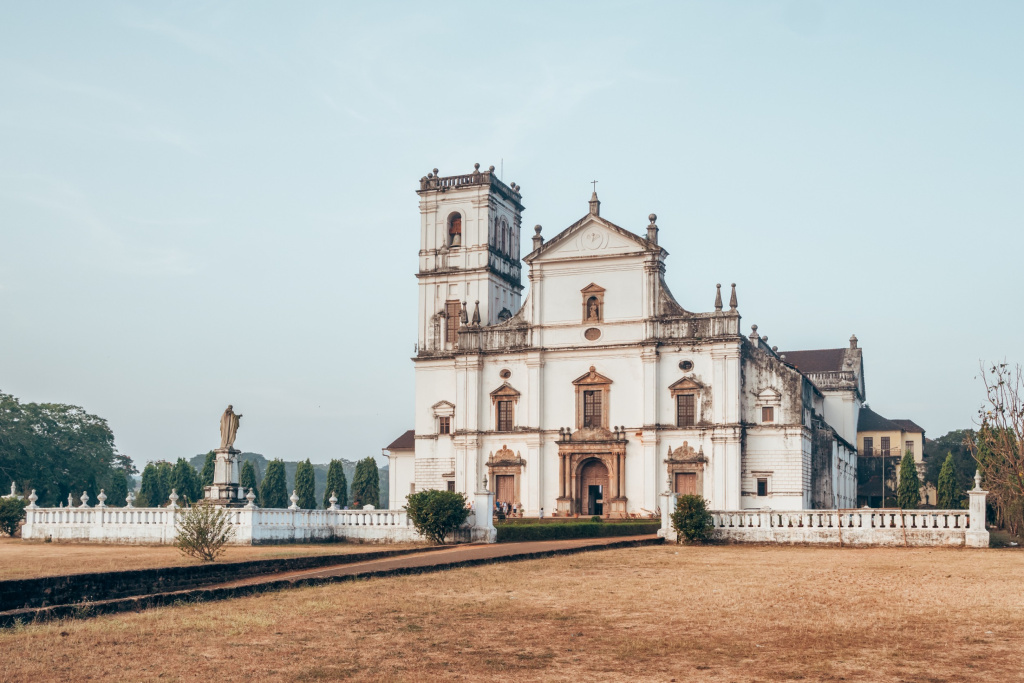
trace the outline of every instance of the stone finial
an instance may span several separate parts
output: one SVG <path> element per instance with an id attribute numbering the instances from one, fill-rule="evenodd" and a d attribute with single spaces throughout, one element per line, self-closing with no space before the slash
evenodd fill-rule
<path id="1" fill-rule="evenodd" d="M 169 498 L 170 503 L 169 508 L 174 509 L 178 509 L 177 501 L 180 499 L 176 492 L 176 489 L 172 489 L 171 495 L 170 493 Z"/>
<path id="2" fill-rule="evenodd" d="M 653 212 L 649 216 L 650 223 L 647 228 L 647 238 L 650 243 L 656 245 L 658 244 L 658 233 L 659 229 L 656 223 L 657 216 Z"/>
<path id="3" fill-rule="evenodd" d="M 533 239 L 533 250 L 539 249 L 543 245 L 544 239 L 541 235 L 542 226 L 538 224 L 535 227 L 535 234 L 532 239 Z"/>
<path id="4" fill-rule="evenodd" d="M 247 501 L 246 509 L 256 509 L 256 505 L 255 502 L 256 496 L 254 492 L 254 487 L 250 487 L 248 492 L 245 497 Z"/>
<path id="5" fill-rule="evenodd" d="M 981 478 L 980 471 L 976 469 L 976 473 L 974 477 L 975 485 L 974 490 L 977 491 L 983 490 L 981 488 Z"/>
<path id="6" fill-rule="evenodd" d="M 718 312 L 722 311 L 723 306 L 721 294 L 721 284 L 716 284 L 716 288 L 715 307 L 715 311 Z"/>
<path id="7" fill-rule="evenodd" d="M 469 318 L 467 308 L 467 302 L 464 300 L 462 303 L 460 315 L 460 320 L 461 324 L 466 325 L 469 323 Z"/>
<path id="8" fill-rule="evenodd" d="M 484 491 L 488 491 L 488 477 L 485 475 L 482 479 L 482 483 L 483 489 Z"/>
<path id="9" fill-rule="evenodd" d="M 132 491 L 129 491 L 126 497 L 126 508 L 133 508 L 134 506 L 135 497 Z"/>
<path id="10" fill-rule="evenodd" d="M 88 508 L 88 502 L 90 498 L 85 490 L 83 492 L 80 499 L 81 503 L 80 508 Z"/>
<path id="11" fill-rule="evenodd" d="M 472 324 L 475 326 L 479 326 L 481 322 L 481 319 L 479 305 L 479 300 L 476 300 L 474 312 L 472 318 Z"/>
<path id="12" fill-rule="evenodd" d="M 772 346 L 772 351 L 776 353 L 778 353 L 778 346 Z"/>
<path id="13" fill-rule="evenodd" d="M 74 507 L 73 504 L 73 496 L 70 492 L 68 495 L 68 503 L 67 507 L 70 508 Z"/>
<path id="14" fill-rule="evenodd" d="M 35 489 L 32 489 L 30 495 L 28 496 L 29 504 L 26 508 L 33 509 L 37 508 L 36 503 L 38 499 Z"/>
<path id="15" fill-rule="evenodd" d="M 600 200 L 599 200 L 595 190 L 592 194 L 592 196 L 589 201 L 589 214 L 597 216 L 601 215 L 600 214 Z"/>
<path id="16" fill-rule="evenodd" d="M 764 336 L 761 336 L 761 341 L 767 344 L 768 338 L 766 335 L 762 335 Z"/>
<path id="17" fill-rule="evenodd" d="M 492 173 L 495 171 L 495 166 L 491 165 L 490 165 L 488 169 L 489 172 Z"/>
<path id="18" fill-rule="evenodd" d="M 850 348 L 855 350 L 858 346 L 858 340 L 856 336 L 857 335 L 851 335 L 849 342 L 850 342 Z"/>
<path id="19" fill-rule="evenodd" d="M 729 305 L 730 305 L 730 311 L 736 311 L 738 303 L 737 299 L 736 288 L 736 284 L 732 282 L 731 287 L 731 293 Z"/>
<path id="20" fill-rule="evenodd" d="M 433 174 L 435 177 L 439 177 L 439 169 L 437 168 L 433 168 L 432 170 Z"/>
<path id="21" fill-rule="evenodd" d="M 338 499 L 335 492 L 332 491 L 332 495 L 329 499 L 330 505 L 328 509 L 331 510 L 337 510 L 339 509 L 337 505 Z"/>
<path id="22" fill-rule="evenodd" d="M 14 498 L 16 497 L 16 484 L 13 480 L 11 483 L 10 493 L 9 497 Z"/>
<path id="23" fill-rule="evenodd" d="M 474 163 L 474 173 L 478 173 L 479 172 L 480 164 L 478 163 Z"/>
<path id="24" fill-rule="evenodd" d="M 754 342 L 758 341 L 760 338 L 757 332 L 758 327 L 755 323 L 751 327 L 750 341 Z"/>
<path id="25" fill-rule="evenodd" d="M 103 488 L 101 490 L 97 497 L 98 502 L 96 507 L 101 508 L 105 507 L 105 501 L 107 497 Z"/>
<path id="26" fill-rule="evenodd" d="M 297 504 L 299 498 L 297 495 L 297 491 L 293 489 L 293 491 L 290 497 L 291 504 L 288 509 L 293 510 L 298 510 L 299 508 Z"/>

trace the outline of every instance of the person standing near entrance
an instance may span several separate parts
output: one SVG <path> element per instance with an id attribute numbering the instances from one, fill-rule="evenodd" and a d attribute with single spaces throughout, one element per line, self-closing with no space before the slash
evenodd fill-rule
<path id="1" fill-rule="evenodd" d="M 539 511 L 539 518 L 542 519 L 544 518 L 544 509 L 542 506 Z"/>

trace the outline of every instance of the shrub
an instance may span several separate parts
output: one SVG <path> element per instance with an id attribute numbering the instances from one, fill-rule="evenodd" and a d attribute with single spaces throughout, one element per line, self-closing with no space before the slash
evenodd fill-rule
<path id="1" fill-rule="evenodd" d="M 713 528 L 713 519 L 707 508 L 707 501 L 700 495 L 682 495 L 678 497 L 675 511 L 671 516 L 673 527 L 677 534 L 677 542 L 684 540 L 688 542 L 702 543 L 710 539 Z"/>
<path id="2" fill-rule="evenodd" d="M 209 504 L 199 504 L 193 506 L 179 516 L 176 520 L 177 537 L 175 543 L 176 547 L 184 554 L 208 562 L 214 562 L 223 551 L 223 546 L 232 538 L 234 530 L 228 523 L 228 515 L 226 511 Z"/>
<path id="3" fill-rule="evenodd" d="M 649 535 L 657 533 L 661 523 L 656 520 L 649 521 L 634 521 L 610 524 L 606 523 L 595 523 L 590 521 L 526 524 L 501 524 L 496 526 L 497 542 L 509 542 L 627 536 Z"/>
<path id="4" fill-rule="evenodd" d="M 407 498 L 406 509 L 410 519 L 418 532 L 436 544 L 444 544 L 445 538 L 459 528 L 467 519 L 469 512 L 464 494 L 451 491 L 431 489 L 411 494 Z"/>
<path id="5" fill-rule="evenodd" d="M 297 464 L 295 479 L 295 491 L 298 498 L 297 504 L 300 509 L 317 509 L 315 497 L 315 475 L 313 467 L 308 459 Z"/>
<path id="6" fill-rule="evenodd" d="M 264 508 L 287 508 L 289 504 L 289 496 L 287 491 L 284 461 L 275 459 L 267 464 L 265 475 L 260 485 L 260 506 Z"/>
<path id="7" fill-rule="evenodd" d="M 323 507 L 328 508 L 330 504 L 329 500 L 332 495 L 337 496 L 337 504 L 339 508 L 344 509 L 348 504 L 348 487 L 342 460 L 332 459 L 329 465 L 323 500 Z"/>
<path id="8" fill-rule="evenodd" d="M 12 537 L 18 532 L 20 523 L 24 519 L 25 515 L 24 511 L 28 502 L 22 499 L 10 498 L 0 498 L 0 532 L 5 533 Z"/>
<path id="9" fill-rule="evenodd" d="M 913 454 L 908 451 L 901 459 L 897 495 L 898 506 L 903 509 L 916 509 L 920 502 L 920 484 Z"/>
<path id="10" fill-rule="evenodd" d="M 352 491 L 352 498 L 357 507 L 368 505 L 379 507 L 379 473 L 375 459 L 371 456 L 358 461 L 353 478 Z"/>
<path id="11" fill-rule="evenodd" d="M 590 518 L 590 521 L 596 523 L 600 523 L 603 521 L 601 516 L 595 515 Z"/>

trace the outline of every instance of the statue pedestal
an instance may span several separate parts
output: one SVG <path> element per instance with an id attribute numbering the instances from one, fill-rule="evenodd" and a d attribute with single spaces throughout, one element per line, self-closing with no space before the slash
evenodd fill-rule
<path id="1" fill-rule="evenodd" d="M 238 456 L 242 452 L 233 449 L 218 449 L 214 451 L 216 458 L 213 484 L 204 488 L 204 500 L 212 504 L 225 506 L 240 507 L 246 505 L 245 492 L 239 485 L 239 473 Z"/>

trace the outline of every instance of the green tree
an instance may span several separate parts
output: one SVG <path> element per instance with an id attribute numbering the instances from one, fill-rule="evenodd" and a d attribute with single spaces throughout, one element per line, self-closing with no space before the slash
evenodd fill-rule
<path id="1" fill-rule="evenodd" d="M 260 506 L 264 508 L 287 508 L 289 504 L 289 498 L 287 490 L 284 461 L 275 458 L 267 464 L 265 474 L 260 486 Z"/>
<path id="2" fill-rule="evenodd" d="M 113 434 L 105 420 L 74 405 L 23 403 L 11 395 L 0 392 L 0 471 L 6 477 L 15 481 L 21 490 L 36 490 L 39 506 L 51 506 L 66 500 L 68 493 L 73 492 L 78 495 L 85 489 L 94 497 L 117 471 L 126 476 L 137 471 L 128 457 L 116 451 Z"/>
<path id="3" fill-rule="evenodd" d="M 444 544 L 446 537 L 456 531 L 465 521 L 469 512 L 464 494 L 455 492 L 431 489 L 408 495 L 406 508 L 409 518 L 418 532 L 436 544 Z"/>
<path id="4" fill-rule="evenodd" d="M 957 481 L 955 460 L 952 453 L 948 453 L 939 473 L 937 491 L 937 507 L 940 509 L 959 509 L 961 495 L 957 487 Z"/>
<path id="5" fill-rule="evenodd" d="M 901 459 L 897 495 L 897 504 L 902 509 L 916 509 L 920 502 L 920 482 L 918 475 L 913 453 L 907 451 Z"/>
<path id="6" fill-rule="evenodd" d="M 140 507 L 161 507 L 166 500 L 166 496 L 164 495 L 161 480 L 160 473 L 156 464 L 150 461 L 143 469 L 140 490 L 136 505 Z"/>
<path id="7" fill-rule="evenodd" d="M 371 455 L 357 462 L 352 485 L 352 497 L 355 508 L 361 508 L 366 505 L 379 506 L 379 474 L 375 459 Z"/>
<path id="8" fill-rule="evenodd" d="M 176 491 L 181 500 L 181 504 L 192 504 L 202 499 L 202 486 L 199 475 L 189 462 L 183 458 L 179 458 L 173 468 L 170 477 L 170 488 Z"/>
<path id="9" fill-rule="evenodd" d="M 296 470 L 295 481 L 295 491 L 298 498 L 297 504 L 300 509 L 316 509 L 315 480 L 315 476 L 313 466 L 308 458 L 304 462 L 299 462 Z"/>
<path id="10" fill-rule="evenodd" d="M 216 460 L 215 452 L 211 451 L 206 454 L 200 476 L 201 484 L 204 487 L 212 485 L 214 480 Z"/>
<path id="11" fill-rule="evenodd" d="M 713 531 L 713 519 L 707 508 L 707 502 L 702 496 L 687 494 L 678 497 L 675 511 L 671 515 L 672 525 L 677 534 L 677 543 L 684 541 L 695 543 L 700 543 L 709 540 Z"/>
<path id="12" fill-rule="evenodd" d="M 121 507 L 126 504 L 126 498 L 129 488 L 128 476 L 120 472 L 111 473 L 111 478 L 106 488 L 105 492 L 107 496 L 106 505 Z"/>
<path id="13" fill-rule="evenodd" d="M 160 485 L 161 496 L 157 505 L 160 506 L 165 506 L 169 504 L 169 498 L 172 488 L 171 481 L 173 473 L 173 465 L 169 462 L 161 460 L 156 463 L 157 475 Z"/>
<path id="14" fill-rule="evenodd" d="M 348 485 L 341 460 L 332 459 L 329 465 L 328 470 L 326 487 L 323 500 L 323 508 L 329 507 L 329 500 L 332 494 L 336 495 L 338 500 L 337 505 L 343 509 L 348 505 Z"/>
<path id="15" fill-rule="evenodd" d="M 252 463 L 247 460 L 243 463 L 240 475 L 240 485 L 247 491 L 252 490 L 255 496 L 259 499 L 259 491 L 257 487 L 256 476 L 255 470 Z"/>

